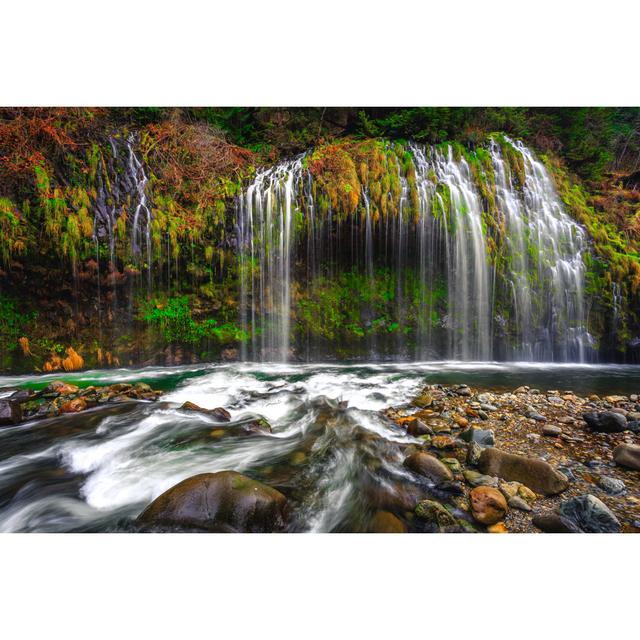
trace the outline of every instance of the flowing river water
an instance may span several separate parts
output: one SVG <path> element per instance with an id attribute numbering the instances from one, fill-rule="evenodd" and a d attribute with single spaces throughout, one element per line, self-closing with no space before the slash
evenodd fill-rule
<path id="1" fill-rule="evenodd" d="M 387 509 L 397 512 L 417 494 L 433 489 L 403 468 L 403 446 L 415 441 L 381 414 L 382 409 L 407 403 L 427 383 L 464 383 L 481 388 L 512 389 L 524 383 L 542 389 L 570 389 L 577 393 L 637 393 L 640 389 L 640 367 L 605 365 L 434 362 L 379 364 L 237 364 L 92 371 L 63 375 L 64 379 L 81 386 L 143 381 L 167 393 L 157 402 L 132 402 L 105 405 L 74 415 L 67 415 L 0 428 L 0 531 L 45 532 L 74 531 L 136 531 L 135 518 L 155 497 L 182 480 L 199 473 L 234 469 L 281 490 L 289 500 L 291 511 L 289 530 L 322 532 L 367 531 L 376 512 Z M 15 387 L 40 389 L 61 375 L 0 377 L 0 396 L 7 396 Z M 219 423 L 211 416 L 179 409 L 186 400 L 205 408 L 226 407 L 232 415 L 231 423 Z M 272 434 L 247 434 L 240 425 L 256 414 L 265 417 L 272 426 Z"/>

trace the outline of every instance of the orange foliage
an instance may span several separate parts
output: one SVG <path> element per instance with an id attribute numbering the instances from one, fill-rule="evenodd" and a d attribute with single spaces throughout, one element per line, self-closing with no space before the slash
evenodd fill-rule
<path id="1" fill-rule="evenodd" d="M 66 348 L 67 357 L 62 360 L 62 366 L 65 371 L 74 371 L 82 369 L 84 366 L 84 359 L 71 347 Z"/>

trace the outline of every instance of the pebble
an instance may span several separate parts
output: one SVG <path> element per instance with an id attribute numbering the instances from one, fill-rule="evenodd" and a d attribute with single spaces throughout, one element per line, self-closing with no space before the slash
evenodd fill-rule
<path id="1" fill-rule="evenodd" d="M 508 499 L 508 505 L 513 508 L 527 512 L 533 511 L 532 510 L 531 506 L 522 498 L 516 495 Z"/>
<path id="2" fill-rule="evenodd" d="M 559 437 L 562 433 L 562 429 L 555 425 L 545 425 L 542 430 L 543 435 L 554 437 Z"/>

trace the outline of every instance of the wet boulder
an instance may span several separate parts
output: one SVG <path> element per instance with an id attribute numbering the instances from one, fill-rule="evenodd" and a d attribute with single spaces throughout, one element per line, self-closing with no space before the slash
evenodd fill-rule
<path id="1" fill-rule="evenodd" d="M 22 410 L 19 402 L 9 399 L 0 399 L 0 425 L 11 425 L 19 423 L 23 419 Z"/>
<path id="2" fill-rule="evenodd" d="M 438 502 L 431 500 L 422 500 L 417 506 L 415 510 L 415 515 L 422 520 L 435 524 L 439 527 L 447 527 L 457 525 L 457 520 L 443 505 Z"/>
<path id="3" fill-rule="evenodd" d="M 480 486 L 473 489 L 470 493 L 470 502 L 472 515 L 477 522 L 487 525 L 492 525 L 501 521 L 505 516 L 508 510 L 508 506 L 504 497 L 500 491 L 492 487 L 486 486 Z"/>
<path id="4" fill-rule="evenodd" d="M 281 530 L 285 524 L 287 504 L 287 498 L 275 489 L 234 471 L 200 474 L 184 480 L 157 497 L 143 512 L 138 518 L 138 522 L 143 525 L 168 526 L 230 532 L 271 532 Z"/>
<path id="5" fill-rule="evenodd" d="M 558 510 L 559 515 L 573 522 L 579 527 L 581 531 L 589 533 L 618 533 L 621 529 L 621 525 L 617 518 L 609 508 L 599 499 L 590 494 L 585 495 L 572 498 L 561 503 Z"/>
<path id="6" fill-rule="evenodd" d="M 525 485 L 537 493 L 545 495 L 553 495 L 564 491 L 568 486 L 569 482 L 565 475 L 559 472 L 541 458 L 531 458 L 505 452 L 495 448 L 487 448 L 482 453 L 478 462 L 478 468 L 482 473 L 493 476 L 497 476 L 508 481 L 516 481 Z"/>
<path id="7" fill-rule="evenodd" d="M 212 409 L 206 409 L 201 407 L 196 404 L 189 401 L 186 401 L 180 408 L 181 410 L 197 412 L 209 415 L 214 418 L 222 422 L 229 422 L 231 419 L 231 415 L 226 409 L 219 407 Z"/>
<path id="8" fill-rule="evenodd" d="M 453 474 L 449 468 L 434 456 L 423 452 L 416 452 L 407 457 L 404 462 L 404 465 L 415 473 L 422 476 L 426 477 L 435 482 L 441 482 L 447 480 L 453 480 Z"/>
<path id="9" fill-rule="evenodd" d="M 387 511 L 377 511 L 369 524 L 368 533 L 406 533 L 407 531 L 406 527 L 398 517 Z"/>
<path id="10" fill-rule="evenodd" d="M 412 436 L 416 437 L 424 435 L 434 435 L 434 430 L 418 418 L 415 418 L 407 423 L 407 433 Z"/>
<path id="11" fill-rule="evenodd" d="M 592 412 L 583 414 L 583 419 L 592 431 L 608 433 L 615 433 L 627 430 L 627 421 L 626 417 L 616 412 L 609 411 L 603 412 Z"/>
<path id="12" fill-rule="evenodd" d="M 628 444 L 620 444 L 614 449 L 613 456 L 615 463 L 620 466 L 626 467 L 640 472 L 640 445 Z"/>

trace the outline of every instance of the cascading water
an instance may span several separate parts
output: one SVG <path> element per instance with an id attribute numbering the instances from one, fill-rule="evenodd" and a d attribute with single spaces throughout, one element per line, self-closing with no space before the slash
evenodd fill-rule
<path id="1" fill-rule="evenodd" d="M 251 314 L 252 355 L 259 351 L 272 360 L 287 361 L 289 354 L 291 294 L 291 262 L 294 233 L 294 207 L 297 201 L 296 194 L 302 178 L 302 161 L 298 159 L 258 173 L 253 184 L 248 188 L 239 205 L 239 232 L 243 249 L 241 255 L 241 268 L 242 280 L 241 305 L 246 306 L 247 295 L 251 296 Z M 263 319 L 259 331 L 254 304 L 262 311 Z M 245 316 L 242 327 L 247 328 L 250 324 Z M 259 273 L 255 275 L 256 265 L 259 265 Z"/>
<path id="2" fill-rule="evenodd" d="M 587 248 L 584 231 L 566 214 L 546 169 L 522 143 L 501 138 L 467 157 L 451 145 L 430 148 L 410 143 L 406 162 L 393 161 L 398 168 L 397 181 L 384 198 L 398 205 L 385 212 L 373 212 L 369 186 L 364 180 L 357 208 L 350 212 L 336 210 L 330 202 L 321 216 L 318 204 L 320 191 L 301 157 L 260 172 L 238 201 L 241 272 L 241 313 L 243 326 L 252 336 L 252 343 L 244 348 L 243 359 L 286 361 L 294 349 L 299 357 L 316 358 L 333 354 L 330 346 L 307 336 L 306 342 L 292 332 L 291 315 L 296 313 L 298 293 L 306 289 L 312 299 L 317 277 L 331 278 L 349 268 L 359 268 L 368 283 L 386 275 L 393 279 L 394 318 L 376 318 L 369 303 L 362 305 L 360 316 L 368 352 L 359 354 L 371 358 L 390 356 L 420 359 L 582 361 L 589 355 L 590 338 L 586 328 L 583 256 Z M 394 335 L 385 348 L 376 340 L 381 326 Z M 512 155 L 511 164 L 503 157 L 505 149 Z"/>

